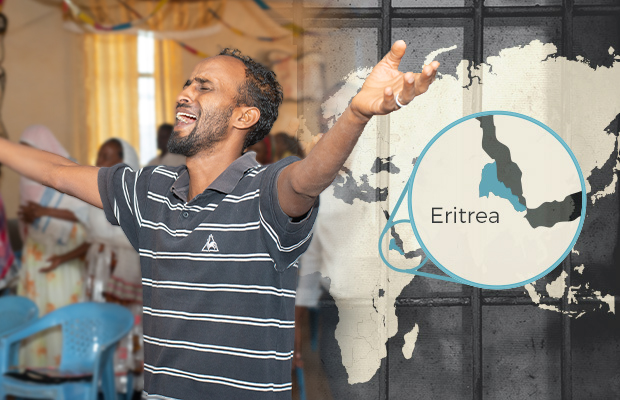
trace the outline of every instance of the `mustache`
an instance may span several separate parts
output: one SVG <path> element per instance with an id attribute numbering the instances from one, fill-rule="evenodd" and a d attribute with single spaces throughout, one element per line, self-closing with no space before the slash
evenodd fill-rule
<path id="1" fill-rule="evenodd" d="M 177 101 L 176 105 L 176 109 L 185 109 L 192 110 L 192 107 L 189 105 L 185 103 L 178 103 Z M 196 114 L 198 115 L 199 111 L 198 109 Z"/>

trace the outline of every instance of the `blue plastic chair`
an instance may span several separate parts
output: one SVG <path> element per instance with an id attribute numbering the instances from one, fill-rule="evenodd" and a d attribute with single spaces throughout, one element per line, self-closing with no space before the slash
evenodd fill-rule
<path id="1" fill-rule="evenodd" d="M 22 398 L 44 398 L 60 400 L 97 400 L 100 382 L 105 400 L 116 400 L 114 380 L 113 357 L 116 346 L 120 339 L 128 334 L 134 323 L 134 318 L 130 311 L 120 305 L 104 303 L 80 303 L 67 306 L 50 313 L 23 329 L 0 338 L 0 400 L 5 400 L 5 396 L 10 395 Z M 32 335 L 58 325 L 62 326 L 62 348 L 59 372 L 70 374 L 88 374 L 93 376 L 91 380 L 65 382 L 56 384 L 45 384 L 21 380 L 5 374 L 9 367 L 9 358 L 7 349 Z"/>
<path id="2" fill-rule="evenodd" d="M 299 367 L 295 368 L 299 392 L 299 399 L 302 400 L 306 400 L 306 392 L 304 375 L 303 368 Z"/>
<path id="3" fill-rule="evenodd" d="M 26 297 L 16 296 L 4 296 L 0 298 L 0 336 L 4 336 L 9 334 L 26 326 L 38 317 L 39 310 L 35 303 Z"/>
<path id="4" fill-rule="evenodd" d="M 25 297 L 17 296 L 4 296 L 0 298 L 0 337 L 8 335 L 21 329 L 29 325 L 38 317 L 39 311 L 35 303 L 31 300 Z M 18 343 L 8 349 L 8 356 L 10 365 L 17 365 L 18 361 Z"/>

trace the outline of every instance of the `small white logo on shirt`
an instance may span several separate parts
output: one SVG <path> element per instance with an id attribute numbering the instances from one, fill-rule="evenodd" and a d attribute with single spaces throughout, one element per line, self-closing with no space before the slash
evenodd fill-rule
<path id="1" fill-rule="evenodd" d="M 206 243 L 202 250 L 202 251 L 211 252 L 219 252 L 217 244 L 214 239 L 213 236 L 213 234 L 210 234 Z"/>

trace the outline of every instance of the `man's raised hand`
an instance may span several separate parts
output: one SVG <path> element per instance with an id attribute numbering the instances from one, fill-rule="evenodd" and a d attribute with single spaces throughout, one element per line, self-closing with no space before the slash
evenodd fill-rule
<path id="1" fill-rule="evenodd" d="M 315 198 L 332 183 L 352 151 L 367 123 L 373 115 L 385 115 L 400 108 L 395 99 L 395 95 L 399 95 L 399 101 L 403 106 L 412 101 L 414 97 L 424 93 L 435 78 L 439 63 L 435 61 L 424 67 L 421 73 L 403 72 L 397 71 L 401 60 L 405 53 L 406 45 L 404 41 L 398 41 L 393 44 L 391 51 L 374 68 L 365 81 L 360 91 L 353 99 L 348 107 L 324 136 L 317 143 L 305 159 L 291 164 L 284 169 L 278 178 L 278 200 L 281 208 L 289 217 L 296 217 L 306 214 L 315 202 Z"/>
<path id="2" fill-rule="evenodd" d="M 353 99 L 351 103 L 351 110 L 357 115 L 364 119 L 369 119 L 374 115 L 385 115 L 400 108 L 396 101 L 396 95 L 403 106 L 408 104 L 415 97 L 427 91 L 430 85 L 435 79 L 437 70 L 440 64 L 435 60 L 429 65 L 425 65 L 421 73 L 408 72 L 404 73 L 398 70 L 400 62 L 405 53 L 406 45 L 405 41 L 399 40 L 394 43 L 389 53 L 375 66 L 370 74 L 366 79 L 360 91 Z"/>

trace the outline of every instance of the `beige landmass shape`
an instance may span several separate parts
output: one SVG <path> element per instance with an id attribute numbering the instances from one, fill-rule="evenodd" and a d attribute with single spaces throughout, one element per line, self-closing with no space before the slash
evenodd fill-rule
<path id="1" fill-rule="evenodd" d="M 600 191 L 592 195 L 591 198 L 592 203 L 595 204 L 597 200 L 614 193 L 617 183 L 617 176 L 618 175 L 614 174 L 612 180 L 607 187 Z M 618 170 L 618 166 L 619 162 L 617 162 L 615 169 Z"/>
<path id="2" fill-rule="evenodd" d="M 414 350 L 418 335 L 419 331 L 419 327 L 417 323 L 416 323 L 411 331 L 404 335 L 404 340 L 405 342 L 402 348 L 403 355 L 405 359 L 411 359 Z"/>
<path id="3" fill-rule="evenodd" d="M 346 166 L 359 183 L 365 174 L 371 187 L 389 187 L 388 201 L 369 203 L 355 199 L 350 205 L 335 197 L 332 186 L 321 196 L 320 224 L 325 228 L 317 230 L 326 244 L 326 273 L 331 280 L 330 293 L 336 301 L 340 320 L 335 331 L 350 384 L 369 381 L 376 373 L 386 352 L 386 340 L 398 332 L 394 301 L 415 276 L 394 271 L 384 266 L 379 257 L 377 241 L 386 221 L 382 210 L 392 210 L 412 170 L 411 161 L 440 130 L 457 119 L 476 112 L 490 110 L 507 110 L 528 115 L 547 125 L 561 136 L 572 149 L 586 178 L 613 155 L 615 137 L 603 131 L 620 111 L 620 96 L 616 93 L 620 83 L 620 60 L 617 56 L 612 66 L 593 69 L 584 62 L 555 57 L 557 50 L 554 45 L 533 41 L 529 45 L 505 49 L 471 70 L 472 80 L 468 79 L 468 62 L 464 59 L 455 71 L 441 70 L 442 75 L 424 95 L 405 108 L 387 117 L 375 118 L 366 128 Z M 324 104 L 323 116 L 333 122 L 344 110 L 370 70 L 355 70 L 345 78 L 347 84 Z M 400 174 L 390 176 L 386 171 L 373 175 L 370 171 L 376 157 L 393 156 L 392 162 L 401 170 Z M 598 293 L 597 298 L 613 307 L 613 296 Z M 597 200 L 614 192 L 612 186 L 592 196 Z M 541 296 L 529 284 L 526 288 L 535 303 Z M 415 241 L 405 241 L 405 251 L 417 249 Z M 559 311 L 556 307 L 539 304 L 541 308 Z M 417 260 L 408 260 L 412 267 Z M 588 193 L 590 188 L 586 179 Z"/>
<path id="4" fill-rule="evenodd" d="M 557 298 L 561 298 L 564 294 L 566 290 L 566 279 L 569 275 L 564 271 L 562 271 L 559 277 L 550 283 L 546 285 L 546 289 L 550 297 Z"/>
<path id="5" fill-rule="evenodd" d="M 536 290 L 533 284 L 528 284 L 524 286 L 524 287 L 532 300 L 535 304 L 539 304 L 540 302 L 541 296 Z"/>

